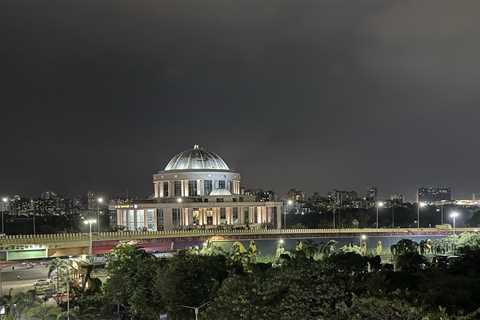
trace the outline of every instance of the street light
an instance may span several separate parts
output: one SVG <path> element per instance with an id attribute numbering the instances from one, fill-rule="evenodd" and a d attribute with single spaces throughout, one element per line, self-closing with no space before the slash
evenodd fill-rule
<path id="1" fill-rule="evenodd" d="M 288 201 L 287 199 L 287 206 L 285 207 L 284 214 L 284 229 L 287 229 L 286 218 L 287 212 L 289 207 L 293 205 L 293 200 L 289 199 Z"/>
<path id="2" fill-rule="evenodd" d="M 177 198 L 177 203 L 182 203 L 183 199 L 182 201 L 182 198 L 178 197 L 180 198 Z"/>
<path id="3" fill-rule="evenodd" d="M 84 221 L 84 224 L 89 225 L 89 237 L 90 241 L 89 248 L 89 255 L 92 256 L 92 224 L 94 224 L 98 222 L 94 219 L 88 219 Z"/>
<path id="4" fill-rule="evenodd" d="M 206 302 L 208 303 L 205 303 L 197 307 L 194 307 L 182 305 L 181 307 L 182 307 L 194 310 L 195 314 L 195 320 L 199 320 L 198 319 L 199 310 L 203 307 L 205 306 L 210 302 Z"/>
<path id="5" fill-rule="evenodd" d="M 459 215 L 460 214 L 456 211 L 454 211 L 450 213 L 450 218 L 454 219 L 453 220 L 453 233 L 455 236 L 456 232 L 456 219 Z"/>
<path id="6" fill-rule="evenodd" d="M 97 228 L 97 232 L 101 231 L 100 230 L 100 205 L 104 203 L 104 198 L 102 197 L 98 197 L 97 200 L 97 222 L 98 220 Z"/>
<path id="7" fill-rule="evenodd" d="M 378 230 L 379 226 L 379 209 L 385 206 L 384 202 L 380 201 L 378 203 L 377 201 L 376 208 L 376 227 Z"/>
<path id="8" fill-rule="evenodd" d="M 3 204 L 2 209 L 2 216 L 1 221 L 2 231 L 2 235 L 4 232 L 4 214 L 6 210 L 7 206 L 7 205 L 9 201 L 8 197 L 3 197 L 2 200 Z"/>
<path id="9" fill-rule="evenodd" d="M 426 204 L 428 203 L 422 202 L 418 202 L 417 205 L 417 228 L 420 228 L 420 209 L 428 205 Z"/>

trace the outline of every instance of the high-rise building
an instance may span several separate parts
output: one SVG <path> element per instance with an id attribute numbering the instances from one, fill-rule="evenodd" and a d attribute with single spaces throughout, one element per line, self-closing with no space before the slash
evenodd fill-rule
<path id="1" fill-rule="evenodd" d="M 421 202 L 430 203 L 441 201 L 451 201 L 452 199 L 452 195 L 451 188 L 449 187 L 420 187 L 422 188 L 418 188 L 417 195 L 417 202 Z"/>
<path id="2" fill-rule="evenodd" d="M 399 205 L 403 204 L 405 199 L 403 194 L 395 193 L 390 196 L 390 201 L 395 204 L 398 205 Z"/>
<path id="3" fill-rule="evenodd" d="M 353 202 L 357 200 L 358 200 L 358 196 L 357 192 L 353 191 L 335 190 L 328 196 L 333 199 L 337 207 L 345 207 L 354 206 Z"/>
<path id="4" fill-rule="evenodd" d="M 373 186 L 369 188 L 366 194 L 366 200 L 369 202 L 373 202 L 375 203 L 377 201 L 378 191 L 377 187 L 375 186 Z"/>
<path id="5" fill-rule="evenodd" d="M 274 191 L 270 190 L 256 189 L 244 189 L 243 193 L 240 194 L 242 194 L 250 196 L 254 196 L 256 199 L 256 201 L 275 201 L 275 195 Z"/>
<path id="6" fill-rule="evenodd" d="M 299 202 L 305 202 L 305 194 L 303 191 L 293 188 L 288 191 L 287 196 L 288 200 L 291 200 L 298 203 Z"/>

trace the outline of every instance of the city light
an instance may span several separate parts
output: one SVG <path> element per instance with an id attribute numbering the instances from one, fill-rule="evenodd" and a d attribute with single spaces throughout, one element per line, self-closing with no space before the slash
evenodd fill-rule
<path id="1" fill-rule="evenodd" d="M 380 208 L 384 207 L 385 203 L 381 201 L 380 201 L 378 202 L 377 203 L 377 207 Z"/>
<path id="2" fill-rule="evenodd" d="M 456 232 L 456 219 L 459 215 L 459 212 L 455 211 L 454 211 L 452 212 L 451 212 L 449 216 L 453 219 L 453 233 L 455 236 Z"/>
<path id="3" fill-rule="evenodd" d="M 279 239 L 279 244 L 284 244 L 284 240 L 283 239 Z"/>
<path id="4" fill-rule="evenodd" d="M 426 202 L 419 202 L 418 205 L 421 209 L 422 208 L 428 205 L 427 204 Z"/>
<path id="5" fill-rule="evenodd" d="M 289 206 L 293 205 L 293 200 L 289 199 L 287 202 L 287 203 Z"/>
<path id="6" fill-rule="evenodd" d="M 104 201 L 103 197 L 99 197 L 98 199 L 97 197 L 97 202 L 100 204 L 102 204 Z"/>
<path id="7" fill-rule="evenodd" d="M 95 224 L 97 221 L 96 219 L 86 219 L 88 220 L 84 220 L 84 224 L 87 225 Z"/>
<path id="8" fill-rule="evenodd" d="M 360 238 L 362 239 L 360 240 L 364 240 L 363 241 L 367 239 L 367 236 L 364 234 L 362 234 Z"/>
<path id="9" fill-rule="evenodd" d="M 182 203 L 183 199 L 182 201 L 182 198 L 177 198 L 177 203 Z"/>
<path id="10" fill-rule="evenodd" d="M 450 213 L 450 217 L 453 218 L 457 218 L 459 215 L 460 214 L 456 211 L 454 211 Z"/>

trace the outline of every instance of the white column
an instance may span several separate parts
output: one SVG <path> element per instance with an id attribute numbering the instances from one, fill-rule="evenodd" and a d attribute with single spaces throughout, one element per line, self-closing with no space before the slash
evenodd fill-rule
<path id="1" fill-rule="evenodd" d="M 155 182 L 154 183 L 154 190 L 155 198 L 158 198 L 159 196 L 159 183 Z"/>
<path id="2" fill-rule="evenodd" d="M 159 197 L 162 198 L 164 197 L 164 183 L 165 182 L 161 181 L 159 183 Z"/>

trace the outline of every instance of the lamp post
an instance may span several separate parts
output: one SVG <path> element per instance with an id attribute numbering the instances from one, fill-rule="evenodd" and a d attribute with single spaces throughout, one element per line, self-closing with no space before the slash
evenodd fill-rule
<path id="1" fill-rule="evenodd" d="M 417 205 L 417 228 L 420 228 L 420 209 L 428 205 L 424 202 L 418 202 Z"/>
<path id="2" fill-rule="evenodd" d="M 287 206 L 285 207 L 284 214 L 284 229 L 287 229 L 286 217 L 287 213 L 289 207 L 293 205 L 293 200 L 289 199 L 288 201 L 287 199 Z"/>
<path id="3" fill-rule="evenodd" d="M 97 200 L 97 232 L 100 232 L 100 204 L 101 206 L 104 202 L 104 201 L 103 197 L 98 197 Z"/>
<path id="4" fill-rule="evenodd" d="M 454 211 L 450 213 L 450 216 L 453 220 L 453 233 L 455 236 L 456 232 L 456 219 L 459 215 L 460 214 L 456 211 Z"/>
<path id="5" fill-rule="evenodd" d="M 198 319 L 199 310 L 203 307 L 205 306 L 210 302 L 206 302 L 208 303 L 205 303 L 197 307 L 187 306 L 183 305 L 180 307 L 182 307 L 194 310 L 195 314 L 195 320 L 199 320 Z"/>
<path id="6" fill-rule="evenodd" d="M 380 201 L 376 203 L 376 227 L 378 230 L 379 226 L 379 209 L 383 207 L 384 207 L 384 202 Z"/>
<path id="7" fill-rule="evenodd" d="M 2 200 L 3 203 L 2 210 L 1 222 L 2 234 L 4 233 L 4 214 L 9 201 L 8 197 L 3 197 Z"/>
<path id="8" fill-rule="evenodd" d="M 84 224 L 88 224 L 89 226 L 89 255 L 92 256 L 92 224 L 95 224 L 97 221 L 94 219 L 89 219 L 84 221 Z"/>

